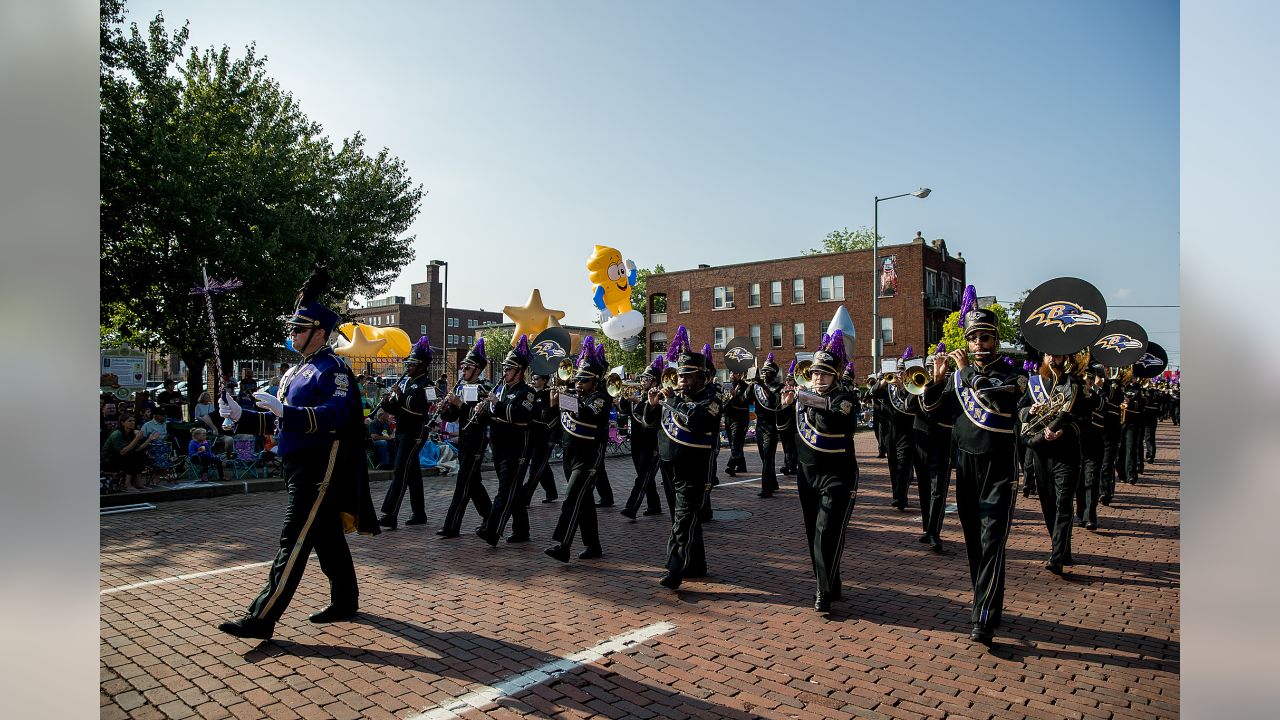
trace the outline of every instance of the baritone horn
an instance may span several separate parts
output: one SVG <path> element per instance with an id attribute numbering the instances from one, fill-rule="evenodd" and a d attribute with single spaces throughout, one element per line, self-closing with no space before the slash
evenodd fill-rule
<path id="1" fill-rule="evenodd" d="M 811 389 L 813 384 L 812 373 L 812 360 L 807 359 L 798 362 L 794 373 L 793 378 L 797 385 L 805 389 Z"/>
<path id="2" fill-rule="evenodd" d="M 617 398 L 624 395 L 628 398 L 633 399 L 637 398 L 641 393 L 641 383 L 634 381 L 624 380 L 617 372 L 608 374 L 605 383 L 605 388 L 610 397 Z"/>
<path id="3" fill-rule="evenodd" d="M 902 374 L 902 380 L 904 388 L 908 393 L 915 395 L 922 395 L 930 379 L 929 374 L 923 367 L 917 366 L 906 368 Z"/>
<path id="4" fill-rule="evenodd" d="M 560 384 L 568 385 L 575 372 L 575 368 L 573 362 L 566 358 L 559 362 L 555 375 Z"/>

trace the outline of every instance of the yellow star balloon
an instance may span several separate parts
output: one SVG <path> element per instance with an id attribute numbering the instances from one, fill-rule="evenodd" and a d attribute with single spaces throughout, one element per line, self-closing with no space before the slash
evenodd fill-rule
<path id="1" fill-rule="evenodd" d="M 522 306 L 505 306 L 502 312 L 516 324 L 512 337 L 511 343 L 512 347 L 516 345 L 520 336 L 525 335 L 531 340 L 548 327 L 549 322 L 557 321 L 565 316 L 565 311 L 546 308 L 543 304 L 539 289 L 535 288 L 526 304 Z"/>
<path id="2" fill-rule="evenodd" d="M 348 357 L 372 357 L 377 356 L 379 352 L 388 341 L 386 337 L 374 339 L 367 336 L 365 326 L 358 324 L 349 324 L 341 329 L 351 337 L 351 342 L 335 347 L 336 354 Z"/>

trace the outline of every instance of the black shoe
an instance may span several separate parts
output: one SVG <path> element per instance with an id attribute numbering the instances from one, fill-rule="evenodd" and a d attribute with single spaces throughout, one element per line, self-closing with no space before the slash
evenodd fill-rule
<path id="1" fill-rule="evenodd" d="M 671 572 L 667 572 L 658 582 L 663 586 L 673 590 L 678 589 L 681 583 L 681 576 Z"/>
<path id="2" fill-rule="evenodd" d="M 694 579 L 706 577 L 708 573 L 705 567 L 701 568 L 694 568 L 686 569 L 682 574 L 682 579 Z"/>
<path id="3" fill-rule="evenodd" d="M 556 497 L 548 497 L 543 499 L 542 503 L 550 503 L 557 502 L 558 500 L 558 496 L 554 496 Z"/>
<path id="4" fill-rule="evenodd" d="M 1063 568 L 1062 565 L 1047 560 L 1044 564 L 1044 568 L 1053 574 L 1061 576 L 1063 572 Z"/>
<path id="5" fill-rule="evenodd" d="M 932 539 L 931 533 L 925 532 L 918 538 L 918 542 L 923 544 L 926 543 L 931 543 Z"/>
<path id="6" fill-rule="evenodd" d="M 455 538 L 460 536 L 459 532 L 442 529 L 435 532 L 435 534 L 443 538 Z"/>
<path id="7" fill-rule="evenodd" d="M 661 515 L 663 512 L 661 508 L 651 508 L 646 510 L 643 514 L 645 516 L 650 516 Z"/>
<path id="8" fill-rule="evenodd" d="M 383 515 L 377 523 L 381 526 L 393 530 L 397 528 L 397 522 L 395 518 L 385 515 Z"/>
<path id="9" fill-rule="evenodd" d="M 506 539 L 506 543 L 511 544 L 525 543 L 530 541 L 530 537 L 527 535 L 512 535 Z"/>
<path id="10" fill-rule="evenodd" d="M 584 560 L 595 559 L 603 556 L 602 549 L 598 547 L 592 548 L 588 547 L 578 554 L 579 559 Z"/>
<path id="11" fill-rule="evenodd" d="M 1097 527 L 1097 524 L 1093 522 L 1086 522 L 1083 527 L 1087 530 L 1092 531 L 1096 531 Z"/>
<path id="12" fill-rule="evenodd" d="M 274 630 L 274 623 L 247 616 L 238 620 L 220 623 L 218 629 L 235 637 L 268 640 L 272 637 Z"/>
<path id="13" fill-rule="evenodd" d="M 814 610 L 821 612 L 826 612 L 830 610 L 831 599 L 827 593 L 821 591 L 815 592 L 814 601 Z"/>
<path id="14" fill-rule="evenodd" d="M 943 553 L 943 544 L 941 540 L 936 536 L 932 536 L 929 544 L 932 551 L 939 553 Z"/>
<path id="15" fill-rule="evenodd" d="M 323 610 L 314 614 L 309 617 L 310 622 L 315 623 L 325 623 L 341 621 L 351 619 L 357 615 L 357 610 L 354 608 L 343 608 L 335 605 L 331 605 Z"/>
<path id="16" fill-rule="evenodd" d="M 882 459 L 886 457 L 886 453 L 882 452 L 880 452 L 877 456 L 878 459 Z"/>
<path id="17" fill-rule="evenodd" d="M 732 477 L 736 477 L 736 473 L 735 471 L 728 468 L 726 468 L 725 473 L 730 476 Z"/>
<path id="18" fill-rule="evenodd" d="M 756 495 L 761 498 L 769 498 L 773 497 L 773 491 L 761 491 Z"/>
<path id="19" fill-rule="evenodd" d="M 483 529 L 477 531 L 477 535 L 492 547 L 496 547 L 500 536 L 496 533 L 488 530 Z"/>
<path id="20" fill-rule="evenodd" d="M 993 637 L 993 630 L 976 623 L 971 626 L 970 639 L 988 646 L 992 645 Z"/>
<path id="21" fill-rule="evenodd" d="M 596 507 L 611 507 L 615 505 L 614 500 L 610 499 L 606 501 L 602 500 L 602 501 L 596 503 Z"/>
<path id="22" fill-rule="evenodd" d="M 835 601 L 840 601 L 842 598 L 842 587 L 837 587 L 828 593 L 830 600 Z"/>
<path id="23" fill-rule="evenodd" d="M 420 516 L 413 516 L 407 520 L 403 523 L 407 526 L 412 526 L 426 524 L 429 519 L 424 515 Z"/>
<path id="24" fill-rule="evenodd" d="M 570 559 L 568 549 L 563 547 L 564 546 L 558 544 L 547 548 L 544 551 L 545 554 L 563 563 L 568 563 Z"/>
<path id="25" fill-rule="evenodd" d="M 1111 502 L 1111 498 L 1109 497 L 1099 498 L 1099 503 L 1105 506 L 1110 506 Z"/>
<path id="26" fill-rule="evenodd" d="M 1068 556 L 1061 561 L 1061 565 L 1066 566 L 1073 566 L 1076 564 L 1071 556 Z"/>
<path id="27" fill-rule="evenodd" d="M 619 514 L 632 520 L 636 520 L 637 516 L 637 511 L 624 508 Z"/>
<path id="28" fill-rule="evenodd" d="M 896 506 L 900 512 L 906 512 L 908 508 L 908 504 L 904 502 L 896 505 Z"/>

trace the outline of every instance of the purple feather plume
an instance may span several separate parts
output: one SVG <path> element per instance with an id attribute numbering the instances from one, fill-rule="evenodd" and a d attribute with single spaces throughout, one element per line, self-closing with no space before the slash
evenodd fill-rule
<path id="1" fill-rule="evenodd" d="M 853 376 L 856 374 L 855 364 L 851 361 L 846 363 L 844 371 L 846 375 Z"/>
<path id="2" fill-rule="evenodd" d="M 486 357 L 485 348 L 485 341 L 483 337 L 478 339 L 473 348 L 473 352 L 477 355 L 481 357 Z"/>
<path id="3" fill-rule="evenodd" d="M 966 321 L 965 319 L 968 313 L 974 309 L 976 304 L 976 288 L 972 285 L 967 285 L 962 296 L 962 301 L 957 323 L 960 328 L 964 328 Z"/>
<path id="4" fill-rule="evenodd" d="M 584 360 L 594 355 L 595 345 L 594 335 L 587 335 L 582 341 L 580 346 L 579 359 Z"/>
<path id="5" fill-rule="evenodd" d="M 1033 361 L 1029 360 L 1025 360 L 1023 363 L 1023 370 L 1029 372 L 1034 372 L 1037 368 L 1037 364 Z"/>
<path id="6" fill-rule="evenodd" d="M 515 351 L 518 356 L 527 359 L 530 355 L 528 340 L 527 334 L 522 334 L 519 339 L 516 346 Z"/>
<path id="7" fill-rule="evenodd" d="M 945 346 L 945 342 L 939 341 L 934 349 L 934 354 L 943 354 L 946 350 Z"/>
<path id="8" fill-rule="evenodd" d="M 599 364 L 603 365 L 607 365 L 606 353 L 604 344 L 602 343 L 597 345 L 595 351 L 595 357 Z"/>
<path id="9" fill-rule="evenodd" d="M 914 350 L 913 346 L 907 346 L 904 351 L 901 357 L 902 360 L 908 360 L 914 358 Z"/>
<path id="10" fill-rule="evenodd" d="M 827 350 L 836 358 L 836 367 L 838 367 L 847 361 L 843 339 L 844 336 L 842 330 L 837 329 L 827 337 L 826 344 Z"/>
<path id="11" fill-rule="evenodd" d="M 656 375 L 660 375 L 665 368 L 666 362 L 664 356 L 659 356 L 652 361 L 651 366 L 652 369 Z"/>
<path id="12" fill-rule="evenodd" d="M 673 363 L 677 360 L 678 356 L 689 344 L 688 333 L 686 327 L 682 325 L 679 326 L 666 354 L 666 358 L 669 363 Z"/>
<path id="13" fill-rule="evenodd" d="M 415 343 L 412 350 L 423 350 L 429 354 L 431 353 L 429 339 L 427 334 L 423 334 Z"/>
<path id="14" fill-rule="evenodd" d="M 232 291 L 242 286 L 243 282 L 235 278 L 224 281 L 209 278 L 207 286 L 196 286 L 192 288 L 191 294 L 202 295 L 207 295 L 219 294 Z"/>
<path id="15" fill-rule="evenodd" d="M 775 354 L 771 351 L 767 354 L 766 363 L 775 363 Z"/>
<path id="16" fill-rule="evenodd" d="M 1014 368 L 1014 363 L 1012 359 L 1008 355 L 1002 357 L 1003 362 L 1009 366 Z"/>
<path id="17" fill-rule="evenodd" d="M 797 365 L 797 359 L 793 358 L 788 368 L 787 373 L 788 378 L 793 375 L 796 369 Z"/>

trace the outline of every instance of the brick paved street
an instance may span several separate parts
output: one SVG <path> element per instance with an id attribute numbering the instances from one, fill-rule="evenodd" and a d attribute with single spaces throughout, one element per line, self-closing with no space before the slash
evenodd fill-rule
<path id="1" fill-rule="evenodd" d="M 1005 624 L 992 651 L 967 639 L 969 581 L 957 515 L 946 516 L 943 556 L 921 544 L 916 493 L 906 514 L 889 506 L 887 469 L 869 432 L 857 435 L 862 476 L 843 561 L 844 597 L 826 617 L 812 610 L 813 585 L 794 479 L 783 478 L 781 494 L 762 501 L 756 481 L 718 488 L 712 497 L 716 509 L 746 511 L 750 518 L 714 521 L 705 530 L 710 578 L 687 582 L 677 594 L 658 586 L 670 522 L 665 514 L 631 523 L 617 514 L 633 479 L 629 459 L 611 458 L 608 471 L 620 506 L 600 509 L 604 558 L 561 565 L 543 554 L 561 505 L 534 502 L 530 514 L 535 542 L 491 548 L 469 533 L 479 522 L 470 509 L 461 539 L 437 538 L 453 477 L 427 479 L 429 524 L 368 537 L 348 536 L 360 576 L 362 617 L 356 622 L 313 626 L 306 616 L 328 604 L 327 582 L 313 559 L 273 641 L 259 645 L 217 632 L 217 622 L 239 616 L 262 585 L 278 539 L 285 494 L 277 492 L 162 503 L 156 509 L 101 518 L 101 698 L 103 718 L 331 718 L 451 717 L 454 701 L 503 682 L 623 635 L 662 623 L 652 636 L 481 707 L 459 710 L 461 717 L 988 718 L 1168 718 L 1179 712 L 1179 428 L 1160 423 L 1158 459 L 1135 486 L 1121 485 L 1111 507 L 1099 507 L 1100 531 L 1074 530 L 1074 566 L 1060 579 L 1041 569 L 1050 545 L 1036 499 L 1020 497 L 1009 547 Z M 242 566 L 227 572 L 120 589 L 137 583 Z M 388 483 L 377 482 L 372 492 L 379 503 Z M 752 448 L 747 466 L 760 468 Z"/>

